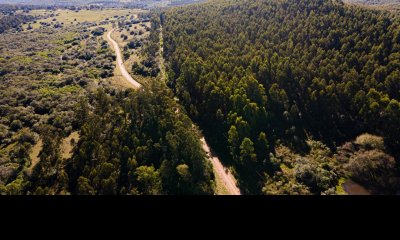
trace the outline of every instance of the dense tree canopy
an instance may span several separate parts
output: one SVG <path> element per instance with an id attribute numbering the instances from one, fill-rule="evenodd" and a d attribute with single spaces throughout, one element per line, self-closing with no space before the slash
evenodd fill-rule
<path id="1" fill-rule="evenodd" d="M 167 90 L 162 88 L 161 84 L 155 84 L 150 90 L 137 92 L 129 91 L 123 92 L 113 96 L 108 96 L 103 90 L 99 90 L 94 97 L 92 104 L 94 111 L 86 116 L 80 132 L 81 136 L 77 144 L 72 158 L 66 167 L 70 181 L 70 189 L 71 193 L 90 194 L 209 194 L 213 193 L 211 182 L 213 177 L 209 163 L 205 161 L 204 153 L 201 149 L 199 139 L 187 116 L 175 113 L 175 104 Z"/>
<path id="2" fill-rule="evenodd" d="M 400 30 L 399 19 L 384 12 L 347 6 L 339 1 L 323 0 L 276 1 L 272 0 L 222 0 L 168 10 L 160 16 L 163 26 L 165 52 L 169 73 L 168 83 L 174 90 L 192 118 L 201 124 L 221 156 L 238 170 L 241 188 L 247 193 L 259 193 L 264 182 L 263 171 L 270 171 L 271 161 L 269 152 L 273 153 L 277 140 L 297 151 L 308 153 L 312 148 L 306 141 L 311 138 L 323 142 L 332 149 L 364 132 L 369 132 L 383 136 L 390 152 L 399 158 L 400 112 Z M 295 176 L 310 186 L 312 192 L 320 192 L 333 184 L 322 179 L 307 179 L 308 173 L 319 170 L 319 163 L 306 169 L 300 165 Z"/>

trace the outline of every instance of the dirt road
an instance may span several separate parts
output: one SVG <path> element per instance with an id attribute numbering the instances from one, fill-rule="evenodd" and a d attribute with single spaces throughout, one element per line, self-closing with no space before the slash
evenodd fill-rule
<path id="1" fill-rule="evenodd" d="M 232 174 L 224 167 L 217 156 L 212 153 L 210 148 L 204 137 L 200 138 L 203 150 L 207 153 L 207 157 L 212 164 L 214 172 L 216 179 L 217 185 L 220 184 L 224 186 L 217 187 L 217 191 L 216 194 L 220 195 L 241 195 L 240 191 L 236 184 L 236 180 Z M 158 63 L 161 73 L 162 78 L 166 81 L 167 77 L 164 64 L 163 53 L 164 49 L 163 44 L 163 40 L 162 27 L 161 25 L 159 35 L 160 43 L 160 47 L 158 55 Z M 223 192 L 217 192 L 220 188 L 224 189 Z M 177 108 L 176 113 L 179 113 L 179 110 Z"/>
<path id="2" fill-rule="evenodd" d="M 111 38 L 111 34 L 114 30 L 113 28 L 112 30 L 108 32 L 107 37 L 109 39 L 113 46 L 114 50 L 116 54 L 117 62 L 117 68 L 119 68 L 122 75 L 133 87 L 137 89 L 142 87 L 142 85 L 133 79 L 129 73 L 126 69 L 123 63 L 122 56 L 120 49 L 117 42 Z"/>
<path id="3" fill-rule="evenodd" d="M 220 161 L 217 156 L 213 155 L 204 137 L 201 138 L 202 146 L 203 150 L 207 153 L 207 155 L 213 166 L 214 170 L 214 174 L 218 175 L 218 176 L 222 181 L 229 195 L 241 195 L 239 188 L 236 185 L 236 181 L 232 174 L 224 167 Z"/>
<path id="4" fill-rule="evenodd" d="M 343 185 L 343 189 L 350 195 L 371 195 L 371 193 L 366 189 L 364 187 L 357 183 L 352 181 L 353 180 L 347 180 Z"/>
<path id="5" fill-rule="evenodd" d="M 201 140 L 203 150 L 207 153 L 208 158 L 211 162 L 213 166 L 214 172 L 217 176 L 216 177 L 220 179 L 226 190 L 229 195 L 240 195 L 240 190 L 236 185 L 236 181 L 232 174 L 223 166 L 217 156 L 213 155 L 207 142 L 203 136 L 200 140 Z M 111 42 L 116 53 L 117 59 L 117 67 L 119 67 L 123 77 L 129 82 L 131 83 L 134 88 L 141 88 L 142 86 L 141 84 L 134 80 L 126 70 L 125 66 L 123 64 L 121 53 L 120 49 L 116 41 L 111 38 L 111 34 L 114 30 L 114 29 L 107 33 L 107 37 Z M 164 62 L 162 56 L 163 51 L 163 47 L 161 45 L 159 54 L 160 58 L 159 62 L 159 66 L 162 71 L 161 73 L 164 80 L 166 77 Z M 161 40 L 162 38 L 162 30 L 161 32 Z"/>

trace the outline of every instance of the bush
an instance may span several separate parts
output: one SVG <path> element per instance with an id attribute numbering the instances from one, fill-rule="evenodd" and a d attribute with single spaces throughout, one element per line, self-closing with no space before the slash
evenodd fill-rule
<path id="1" fill-rule="evenodd" d="M 336 174 L 328 163 L 320 163 L 314 159 L 310 158 L 311 159 L 302 159 L 298 161 L 295 167 L 295 174 L 297 181 L 309 187 L 313 193 L 314 192 L 321 193 L 328 190 L 336 185 L 338 178 L 337 174 Z"/>
<path id="2" fill-rule="evenodd" d="M 130 55 L 130 53 L 128 52 L 124 52 L 123 54 L 124 60 L 125 60 L 129 59 Z"/>
<path id="3" fill-rule="evenodd" d="M 384 151 L 383 150 L 385 149 L 384 142 L 383 138 L 381 137 L 369 134 L 362 134 L 356 138 L 355 143 L 365 150 L 370 150 L 375 149 Z"/>
<path id="4" fill-rule="evenodd" d="M 394 158 L 388 155 L 381 151 L 377 150 L 373 150 L 369 151 L 365 151 L 359 152 L 352 157 L 346 167 L 350 174 L 352 179 L 366 186 L 370 186 L 370 190 L 376 193 L 396 193 L 396 189 L 398 185 L 398 179 L 395 177 L 396 173 L 396 163 Z"/>
<path id="5" fill-rule="evenodd" d="M 132 40 L 127 44 L 128 48 L 132 49 L 136 49 L 142 46 L 142 42 L 140 41 Z"/>
<path id="6" fill-rule="evenodd" d="M 18 165 L 14 163 L 8 163 L 10 164 L 5 164 L 1 166 L 0 167 L 0 182 L 6 182 L 11 178 L 15 177 L 18 167 Z"/>
<path id="7" fill-rule="evenodd" d="M 95 29 L 92 31 L 92 34 L 95 36 L 100 36 L 104 34 L 105 30 L 105 28 L 101 27 L 99 27 Z"/>
<path id="8" fill-rule="evenodd" d="M 0 141 L 2 141 L 4 139 L 9 137 L 10 135 L 9 130 L 8 132 L 8 127 L 2 124 L 0 124 Z"/>
<path id="9" fill-rule="evenodd" d="M 22 128 L 22 122 L 19 120 L 15 120 L 10 124 L 11 130 L 16 131 L 17 131 Z"/>
<path id="10" fill-rule="evenodd" d="M 36 142 L 34 133 L 29 130 L 28 128 L 25 128 L 20 131 L 19 130 L 18 137 L 18 141 L 21 143 L 27 142 L 33 145 Z"/>

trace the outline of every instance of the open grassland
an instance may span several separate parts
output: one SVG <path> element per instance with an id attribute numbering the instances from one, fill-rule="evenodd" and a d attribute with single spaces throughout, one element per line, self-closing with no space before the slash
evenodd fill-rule
<path id="1" fill-rule="evenodd" d="M 52 23 L 57 22 L 65 26 L 81 24 L 80 23 L 84 22 L 95 23 L 99 23 L 104 20 L 109 19 L 113 19 L 115 20 L 122 16 L 136 15 L 136 14 L 145 11 L 138 9 L 115 9 L 93 10 L 84 10 L 76 11 L 60 9 L 54 11 L 48 10 L 33 10 L 27 14 L 35 16 L 42 16 L 46 18 L 37 21 L 30 26 L 34 29 L 41 26 L 40 22 L 49 24 Z M 29 25 L 30 24 L 26 24 L 22 27 L 26 30 Z"/>

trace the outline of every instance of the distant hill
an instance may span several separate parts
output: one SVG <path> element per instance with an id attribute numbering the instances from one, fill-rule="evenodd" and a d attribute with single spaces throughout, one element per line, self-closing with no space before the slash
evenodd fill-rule
<path id="1" fill-rule="evenodd" d="M 74 6 L 92 4 L 100 4 L 110 6 L 108 5 L 116 6 L 114 5 L 129 6 L 133 6 L 131 5 L 140 6 L 154 7 L 161 6 L 165 6 L 169 5 L 171 6 L 184 5 L 203 1 L 205 0 L 43 0 L 39 1 L 35 0 L 0 0 L 0 4 L 14 4 L 37 5 L 44 5 L 67 6 Z"/>
<path id="2" fill-rule="evenodd" d="M 372 5 L 376 5 L 391 4 L 400 4 L 400 1 L 398 0 L 345 0 L 345 2 L 360 3 Z"/>
<path id="3" fill-rule="evenodd" d="M 343 2 L 353 4 L 358 4 L 377 9 L 382 9 L 391 11 L 396 13 L 400 13 L 400 0 L 343 0 Z"/>
<path id="4" fill-rule="evenodd" d="M 95 0 L 43 0 L 39 1 L 35 0 L 0 0 L 0 4 L 22 4 L 41 5 L 59 5 L 86 4 L 96 2 L 111 2 L 109 3 L 121 2 L 118 0 L 107 0 L 103 1 Z"/>

